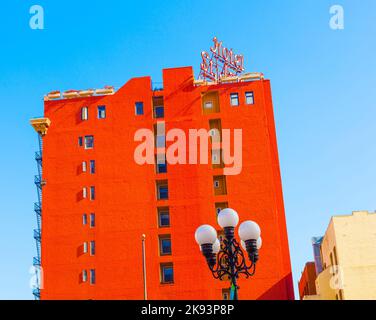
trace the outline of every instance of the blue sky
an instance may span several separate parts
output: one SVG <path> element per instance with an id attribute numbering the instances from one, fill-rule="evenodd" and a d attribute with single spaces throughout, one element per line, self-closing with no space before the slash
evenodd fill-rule
<path id="1" fill-rule="evenodd" d="M 156 82 L 161 81 L 162 68 L 191 65 L 198 71 L 201 50 L 207 50 L 214 35 L 244 55 L 246 71 L 262 71 L 272 82 L 272 86 L 293 271 L 296 285 L 305 262 L 312 259 L 311 236 L 324 234 L 331 215 L 351 213 L 355 209 L 375 210 L 376 153 L 375 142 L 376 90 L 375 33 L 376 2 L 372 0 L 354 1 L 300 0 L 236 1 L 103 1 L 43 1 L 11 0 L 2 5 L 2 17 L 0 21 L 0 33 L 2 46 L 0 64 L 0 93 L 2 108 L 2 130 L 0 166 L 2 181 L 0 188 L 1 207 L 0 212 L 0 299 L 31 299 L 29 270 L 35 250 L 32 232 L 35 225 L 33 203 L 36 199 L 36 191 L 32 181 L 37 168 L 33 156 L 37 146 L 36 136 L 28 123 L 29 118 L 43 114 L 43 94 L 56 89 L 99 87 L 108 84 L 120 86 L 134 76 L 151 75 Z M 329 8 L 336 3 L 342 5 L 345 11 L 345 29 L 334 31 L 329 26 Z M 29 8 L 35 4 L 42 5 L 45 11 L 45 30 L 31 30 L 29 26 Z"/>

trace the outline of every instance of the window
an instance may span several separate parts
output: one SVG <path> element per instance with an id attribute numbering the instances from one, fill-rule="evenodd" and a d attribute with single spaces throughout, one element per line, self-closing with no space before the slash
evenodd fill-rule
<path id="1" fill-rule="evenodd" d="M 226 202 L 223 202 L 219 203 L 215 203 L 215 208 L 217 216 L 218 215 L 220 211 L 226 208 L 228 208 L 228 203 Z"/>
<path id="2" fill-rule="evenodd" d="M 245 93 L 246 103 L 248 105 L 253 105 L 254 103 L 254 93 L 252 92 L 247 92 Z"/>
<path id="3" fill-rule="evenodd" d="M 154 114 L 154 118 L 163 118 L 164 116 L 164 101 L 163 96 L 159 96 L 157 97 L 153 97 L 153 104 Z"/>
<path id="4" fill-rule="evenodd" d="M 144 113 L 143 106 L 143 102 L 136 102 L 135 105 L 135 111 L 136 115 L 143 115 Z"/>
<path id="5" fill-rule="evenodd" d="M 86 270 L 82 270 L 82 282 L 86 282 L 87 280 L 87 270 L 85 269 Z"/>
<path id="6" fill-rule="evenodd" d="M 82 172 L 86 172 L 87 170 L 87 165 L 86 161 L 83 161 L 82 164 Z"/>
<path id="7" fill-rule="evenodd" d="M 91 213 L 90 216 L 90 226 L 91 228 L 95 227 L 95 213 Z"/>
<path id="8" fill-rule="evenodd" d="M 91 174 L 95 174 L 95 160 L 90 160 L 90 172 Z"/>
<path id="9" fill-rule="evenodd" d="M 82 107 L 81 110 L 81 120 L 83 121 L 88 120 L 88 107 Z"/>
<path id="10" fill-rule="evenodd" d="M 222 300 L 230 300 L 230 289 L 222 289 Z"/>
<path id="11" fill-rule="evenodd" d="M 216 149 L 212 150 L 212 167 L 215 168 L 222 168 L 224 167 L 223 154 L 222 149 Z"/>
<path id="12" fill-rule="evenodd" d="M 170 225 L 170 219 L 169 208 L 158 208 L 158 226 L 161 227 L 169 227 Z"/>
<path id="13" fill-rule="evenodd" d="M 92 284 L 92 285 L 96 283 L 96 278 L 95 269 L 91 269 L 90 272 L 90 284 Z"/>
<path id="14" fill-rule="evenodd" d="M 164 148 L 165 146 L 165 123 L 163 122 L 158 122 L 158 123 L 154 125 L 154 132 L 155 144 L 157 148 Z"/>
<path id="15" fill-rule="evenodd" d="M 89 243 L 85 242 L 83 244 L 83 252 L 84 254 L 88 252 L 88 244 Z"/>
<path id="16" fill-rule="evenodd" d="M 106 107 L 104 106 L 98 106 L 98 119 L 105 119 L 106 117 Z"/>
<path id="17" fill-rule="evenodd" d="M 156 172 L 159 173 L 166 173 L 167 171 L 167 167 L 166 158 L 165 154 L 157 154 L 156 157 Z"/>
<path id="18" fill-rule="evenodd" d="M 169 235 L 160 235 L 159 237 L 159 241 L 160 255 L 171 255 L 171 236 Z"/>
<path id="19" fill-rule="evenodd" d="M 95 255 L 95 241 L 90 241 L 90 255 L 93 256 Z"/>
<path id="20" fill-rule="evenodd" d="M 214 194 L 217 195 L 223 195 L 227 194 L 226 183 L 226 181 L 225 176 L 214 176 L 213 178 L 214 190 Z"/>
<path id="21" fill-rule="evenodd" d="M 155 108 L 155 112 L 154 114 L 155 118 L 163 118 L 164 116 L 164 106 L 156 106 Z"/>
<path id="22" fill-rule="evenodd" d="M 83 145 L 83 137 L 79 137 L 78 139 L 78 143 L 79 147 L 82 147 Z"/>
<path id="23" fill-rule="evenodd" d="M 96 187 L 92 186 L 90 188 L 90 200 L 95 200 L 95 188 Z"/>
<path id="24" fill-rule="evenodd" d="M 239 100 L 238 93 L 232 93 L 231 95 L 230 93 L 230 98 L 231 106 L 238 106 L 239 104 Z"/>
<path id="25" fill-rule="evenodd" d="M 222 137 L 221 136 L 222 128 L 220 119 L 211 119 L 213 120 L 209 120 L 210 134 L 212 143 L 215 142 L 220 142 Z"/>
<path id="26" fill-rule="evenodd" d="M 83 187 L 82 194 L 82 196 L 84 199 L 87 198 L 87 188 L 85 187 Z"/>
<path id="27" fill-rule="evenodd" d="M 203 94 L 202 94 L 201 98 L 202 104 L 202 111 L 204 115 L 209 114 L 216 113 L 220 112 L 219 98 L 219 94 L 218 91 L 210 91 Z"/>
<path id="28" fill-rule="evenodd" d="M 173 283 L 174 279 L 173 274 L 173 264 L 171 263 L 160 264 L 161 276 L 161 283 L 165 284 L 168 283 Z"/>
<path id="29" fill-rule="evenodd" d="M 83 225 L 87 225 L 87 214 L 83 214 L 82 219 L 82 223 Z"/>
<path id="30" fill-rule="evenodd" d="M 92 149 L 94 146 L 94 138 L 91 134 L 90 136 L 85 136 L 85 149 Z"/>
<path id="31" fill-rule="evenodd" d="M 157 181 L 157 196 L 158 200 L 164 200 L 168 199 L 168 185 L 167 181 Z"/>
<path id="32" fill-rule="evenodd" d="M 95 200 L 95 188 L 96 187 L 92 186 L 90 188 L 90 200 Z"/>

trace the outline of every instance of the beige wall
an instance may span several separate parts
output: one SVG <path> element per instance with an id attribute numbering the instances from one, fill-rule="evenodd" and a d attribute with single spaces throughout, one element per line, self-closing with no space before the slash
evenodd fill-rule
<path id="1" fill-rule="evenodd" d="M 352 215 L 344 216 L 334 216 L 331 220 L 322 242 L 321 249 L 322 259 L 324 271 L 318 275 L 316 280 L 317 296 L 307 297 L 305 299 L 320 299 L 331 300 L 336 298 L 349 300 L 366 299 L 376 300 L 376 214 L 365 211 L 356 211 Z"/>

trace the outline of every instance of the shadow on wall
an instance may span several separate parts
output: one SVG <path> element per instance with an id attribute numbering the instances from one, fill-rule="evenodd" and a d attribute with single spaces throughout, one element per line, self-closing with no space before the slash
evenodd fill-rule
<path id="1" fill-rule="evenodd" d="M 272 286 L 272 287 L 259 297 L 258 296 L 257 300 L 295 300 L 293 288 L 292 273 L 290 273 L 285 277 Z M 287 292 L 288 297 L 283 297 L 281 296 L 281 292 Z"/>

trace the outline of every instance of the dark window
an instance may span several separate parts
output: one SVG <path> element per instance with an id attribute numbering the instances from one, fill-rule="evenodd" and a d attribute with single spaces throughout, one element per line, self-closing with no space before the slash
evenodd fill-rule
<path id="1" fill-rule="evenodd" d="M 92 186 L 90 188 L 90 200 L 95 200 L 95 188 L 96 187 Z"/>
<path id="2" fill-rule="evenodd" d="M 161 282 L 164 283 L 173 283 L 174 279 L 173 274 L 173 267 L 172 263 L 167 263 L 169 264 L 161 264 Z"/>
<path id="3" fill-rule="evenodd" d="M 168 188 L 167 181 L 163 182 L 162 180 L 161 182 L 157 182 L 157 192 L 158 198 L 159 200 L 163 200 L 168 199 Z"/>
<path id="4" fill-rule="evenodd" d="M 85 136 L 85 149 L 92 149 L 94 146 L 94 138 L 91 134 L 90 136 Z"/>
<path id="5" fill-rule="evenodd" d="M 78 139 L 78 143 L 81 148 L 83 145 L 83 137 L 79 137 Z"/>
<path id="6" fill-rule="evenodd" d="M 154 113 L 155 118 L 163 118 L 164 116 L 164 106 L 156 106 L 155 109 L 155 115 Z"/>
<path id="7" fill-rule="evenodd" d="M 246 92 L 245 94 L 246 100 L 246 104 L 249 105 L 255 104 L 254 103 L 254 93 L 252 92 Z"/>
<path id="8" fill-rule="evenodd" d="M 156 172 L 159 173 L 166 173 L 167 171 L 167 165 L 166 158 L 164 154 L 157 154 L 156 157 Z"/>
<path id="9" fill-rule="evenodd" d="M 143 102 L 136 102 L 135 105 L 135 111 L 136 115 L 143 115 L 144 113 L 143 106 Z"/>
<path id="10" fill-rule="evenodd" d="M 95 160 L 90 160 L 90 173 L 93 174 L 95 173 Z"/>
<path id="11" fill-rule="evenodd" d="M 91 256 L 95 255 L 95 241 L 90 241 L 90 255 L 93 255 Z"/>
<path id="12" fill-rule="evenodd" d="M 106 118 L 106 107 L 104 106 L 98 106 L 98 119 L 102 119 Z"/>
<path id="13" fill-rule="evenodd" d="M 171 255 L 171 236 L 169 235 L 163 235 L 159 237 L 160 247 L 160 255 Z"/>
<path id="14" fill-rule="evenodd" d="M 232 93 L 231 95 L 230 93 L 230 98 L 231 106 L 238 106 L 239 104 L 239 100 L 238 93 Z"/>
<path id="15" fill-rule="evenodd" d="M 96 278 L 95 269 L 91 269 L 90 272 L 90 284 L 95 284 L 96 282 Z"/>
<path id="16" fill-rule="evenodd" d="M 95 227 L 95 215 L 96 214 L 92 213 L 90 215 L 90 226 L 91 228 Z"/>
<path id="17" fill-rule="evenodd" d="M 158 208 L 158 223 L 159 227 L 169 227 L 170 225 L 170 218 L 169 209 L 167 208 Z"/>

